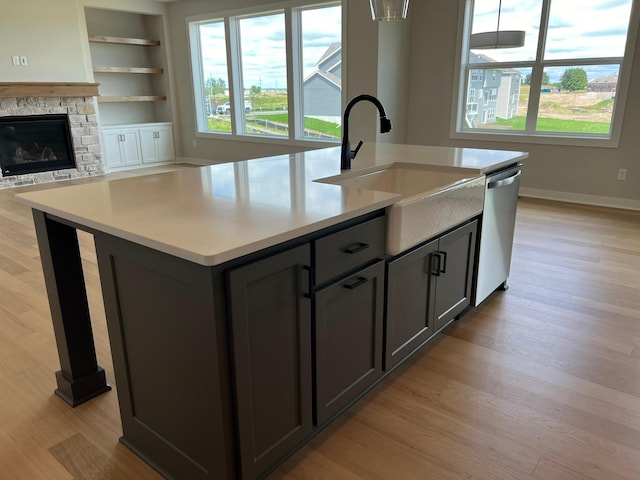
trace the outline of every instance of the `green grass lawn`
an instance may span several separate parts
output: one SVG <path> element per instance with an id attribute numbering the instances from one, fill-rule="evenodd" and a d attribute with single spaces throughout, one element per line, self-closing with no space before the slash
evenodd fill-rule
<path id="1" fill-rule="evenodd" d="M 341 126 L 333 123 L 313 118 L 309 118 L 305 117 L 304 122 L 304 127 L 309 130 L 323 134 L 337 139 L 341 139 Z M 230 132 L 231 128 L 230 117 L 226 116 L 217 116 L 208 118 L 208 131 Z M 286 125 L 288 124 L 288 113 L 269 114 L 250 114 L 246 116 L 250 124 L 251 118 L 257 118 L 271 121 Z M 274 134 L 282 134 L 282 130 L 278 131 L 274 130 Z"/>
<path id="2" fill-rule="evenodd" d="M 310 130 L 337 138 L 341 138 L 341 126 L 333 123 L 313 118 L 305 117 L 304 120 L 304 128 Z M 284 124 L 288 124 L 288 113 L 283 113 L 279 114 L 270 114 L 268 115 L 258 114 L 254 116 L 257 118 L 268 120 Z"/>
<path id="3" fill-rule="evenodd" d="M 608 134 L 610 130 L 610 124 L 607 122 L 583 121 L 579 120 L 570 120 L 547 118 L 539 118 L 537 124 L 537 131 L 542 132 L 566 132 L 573 133 Z M 508 120 L 500 119 L 496 119 L 495 125 L 501 127 L 506 127 L 511 130 L 518 131 L 523 131 L 525 127 L 525 117 L 520 116 Z"/>

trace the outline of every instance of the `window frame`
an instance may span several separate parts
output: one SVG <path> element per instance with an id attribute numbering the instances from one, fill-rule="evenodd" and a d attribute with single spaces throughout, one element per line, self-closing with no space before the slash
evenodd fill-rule
<path id="1" fill-rule="evenodd" d="M 531 86 L 526 121 L 525 131 L 494 131 L 486 129 L 470 130 L 462 128 L 466 108 L 465 93 L 468 88 L 469 72 L 474 66 L 485 69 L 487 64 L 470 64 L 468 59 L 470 51 L 469 44 L 472 22 L 473 0 L 459 0 L 460 12 L 458 26 L 455 69 L 454 73 L 455 85 L 452 97 L 452 112 L 450 128 L 450 138 L 455 139 L 538 144 L 584 146 L 615 148 L 619 146 L 625 107 L 629 88 L 640 19 L 640 0 L 632 0 L 624 57 L 608 57 L 550 60 L 543 60 L 544 46 L 550 11 L 551 0 L 542 0 L 541 19 L 535 60 L 512 62 L 496 62 L 492 67 L 502 69 L 531 68 Z M 560 66 L 572 68 L 587 65 L 601 65 L 610 63 L 620 64 L 618 85 L 609 135 L 589 135 L 574 133 L 537 132 L 533 130 L 537 119 L 543 72 L 545 67 Z"/>
<path id="2" fill-rule="evenodd" d="M 329 7 L 340 7 L 342 23 L 341 44 L 345 44 L 346 9 L 343 0 L 311 0 L 302 2 L 293 0 L 259 6 L 228 10 L 188 17 L 185 20 L 190 53 L 190 69 L 194 115 L 195 137 L 227 141 L 236 141 L 320 148 L 338 145 L 341 139 L 329 140 L 307 139 L 303 133 L 303 110 L 302 26 L 301 11 Z M 275 13 L 283 13 L 285 18 L 285 28 L 287 83 L 287 107 L 289 115 L 288 135 L 284 136 L 255 135 L 244 132 L 245 118 L 244 108 L 236 110 L 235 105 L 244 105 L 240 43 L 239 22 L 243 18 L 264 16 Z M 231 116 L 232 132 L 208 131 L 203 121 L 205 109 L 204 102 L 204 80 L 202 60 L 202 48 L 200 44 L 199 24 L 224 22 L 226 43 L 229 99 L 232 105 Z M 346 70 L 344 48 L 342 49 L 343 75 L 341 98 L 341 111 L 344 105 L 344 77 Z"/>

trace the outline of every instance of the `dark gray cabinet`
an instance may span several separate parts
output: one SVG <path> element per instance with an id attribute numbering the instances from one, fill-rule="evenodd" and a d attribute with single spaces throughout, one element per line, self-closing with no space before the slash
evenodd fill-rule
<path id="1" fill-rule="evenodd" d="M 315 281 L 314 305 L 316 385 L 316 424 L 320 427 L 345 408 L 379 379 L 382 373 L 382 362 L 384 306 L 384 249 L 386 226 L 386 216 L 377 217 L 342 229 L 319 238 L 313 241 Z"/>
<path id="2" fill-rule="evenodd" d="M 213 269 L 112 236 L 102 233 L 94 235 L 113 361 L 123 432 L 122 442 L 160 471 L 166 478 L 186 478 L 196 480 L 213 480 L 236 477 L 232 396 L 230 390 L 228 352 L 224 302 L 224 285 Z"/>
<path id="3" fill-rule="evenodd" d="M 380 261 L 316 292 L 315 323 L 316 357 L 317 419 L 318 425 L 322 425 L 347 406 L 380 378 L 382 371 L 382 350 L 384 287 L 384 261 Z"/>
<path id="4" fill-rule="evenodd" d="M 458 228 L 441 237 L 440 236 L 437 257 L 431 257 L 436 259 L 432 274 L 437 277 L 435 285 L 434 327 L 437 331 L 459 315 L 470 305 L 473 285 L 473 276 L 476 248 L 477 221 L 474 221 Z"/>
<path id="5" fill-rule="evenodd" d="M 385 369 L 390 369 L 423 344 L 434 333 L 433 316 L 433 308 L 435 296 L 435 278 L 431 273 L 432 260 L 438 249 L 438 241 L 434 240 L 388 263 L 386 340 Z"/>
<path id="6" fill-rule="evenodd" d="M 228 273 L 229 287 L 229 305 L 234 373 L 240 465 L 242 478 L 257 478 L 283 458 L 313 432 L 312 411 L 312 381 L 311 302 L 309 292 L 310 245 L 305 244 L 232 270 Z"/>
<path id="7" fill-rule="evenodd" d="M 474 220 L 389 262 L 387 276 L 387 300 L 385 356 L 385 370 L 392 368 L 427 341 L 433 334 L 459 315 L 470 305 L 472 289 L 476 244 L 477 221 Z"/>
<path id="8" fill-rule="evenodd" d="M 315 426 L 328 420 L 379 379 L 382 372 L 382 349 L 384 290 L 384 261 L 380 260 L 384 252 L 385 217 L 380 212 L 362 221 L 350 222 L 309 238 L 309 243 L 273 254 L 257 257 L 227 271 L 228 312 L 236 408 L 237 438 L 241 479 L 252 479 L 261 477 L 299 446 L 313 433 Z"/>

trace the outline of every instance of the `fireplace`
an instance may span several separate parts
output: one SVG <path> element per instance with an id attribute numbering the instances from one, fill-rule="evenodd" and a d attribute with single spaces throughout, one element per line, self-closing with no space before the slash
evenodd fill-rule
<path id="1" fill-rule="evenodd" d="M 76 167 L 73 149 L 68 114 L 50 114 L 48 115 L 33 115 L 0 117 L 0 165 L 3 176 L 8 176 L 51 171 Z"/>
<path id="2" fill-rule="evenodd" d="M 97 113 L 95 100 L 98 94 L 98 84 L 81 82 L 0 82 L 0 143 L 5 140 L 9 145 L 0 146 L 0 188 L 17 187 L 104 174 Z M 45 127 L 41 120 L 55 120 L 52 126 Z M 33 134 L 43 135 L 47 138 L 27 138 Z"/>

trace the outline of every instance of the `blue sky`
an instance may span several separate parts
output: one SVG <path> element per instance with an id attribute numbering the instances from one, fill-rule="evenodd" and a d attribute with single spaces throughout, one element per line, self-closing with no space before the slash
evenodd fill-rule
<path id="1" fill-rule="evenodd" d="M 625 42 L 632 0 L 552 0 L 550 14 L 550 22 L 545 51 L 545 59 L 550 60 L 611 57 L 623 57 Z M 498 61 L 526 61 L 535 59 L 539 30 L 542 0 L 521 0 L 503 3 L 500 22 L 500 30 L 526 30 L 525 44 L 523 48 L 478 51 Z M 499 0 L 476 0 L 474 14 L 473 33 L 496 30 L 498 13 Z M 598 76 L 609 75 L 616 72 L 618 67 L 585 66 L 590 80 Z M 558 80 L 565 68 L 549 70 L 552 82 Z"/>
<path id="2" fill-rule="evenodd" d="M 253 84 L 264 89 L 286 88 L 285 37 L 284 14 L 277 13 L 266 16 L 240 18 L 241 51 L 243 68 L 243 83 L 245 88 L 250 88 Z M 308 75 L 329 45 L 341 41 L 341 6 L 302 10 L 303 76 Z M 227 71 L 227 62 L 223 23 L 219 21 L 200 25 L 203 59 L 204 77 L 223 78 L 228 84 Z"/>
<path id="3" fill-rule="evenodd" d="M 623 56 L 631 0 L 552 0 L 550 25 L 545 53 L 545 59 L 579 58 Z M 249 17 L 240 19 L 242 42 L 243 80 L 246 89 L 256 84 L 264 89 L 286 88 L 286 77 L 284 31 L 284 14 L 275 14 L 265 17 Z M 524 47 L 515 49 L 479 51 L 498 61 L 525 61 L 534 59 L 537 47 L 542 0 L 520 0 L 503 3 L 500 22 L 500 30 L 518 29 L 527 31 Z M 308 75 L 322 54 L 331 43 L 341 41 L 341 10 L 338 6 L 323 9 L 302 10 L 303 64 L 303 76 Z M 209 77 L 227 79 L 226 50 L 222 22 L 201 26 L 201 38 L 205 79 Z M 475 0 L 473 32 L 496 31 L 499 0 Z M 617 68 L 602 66 L 584 66 L 590 79 L 615 73 Z M 557 68 L 549 71 L 552 81 L 558 81 L 565 68 Z"/>

